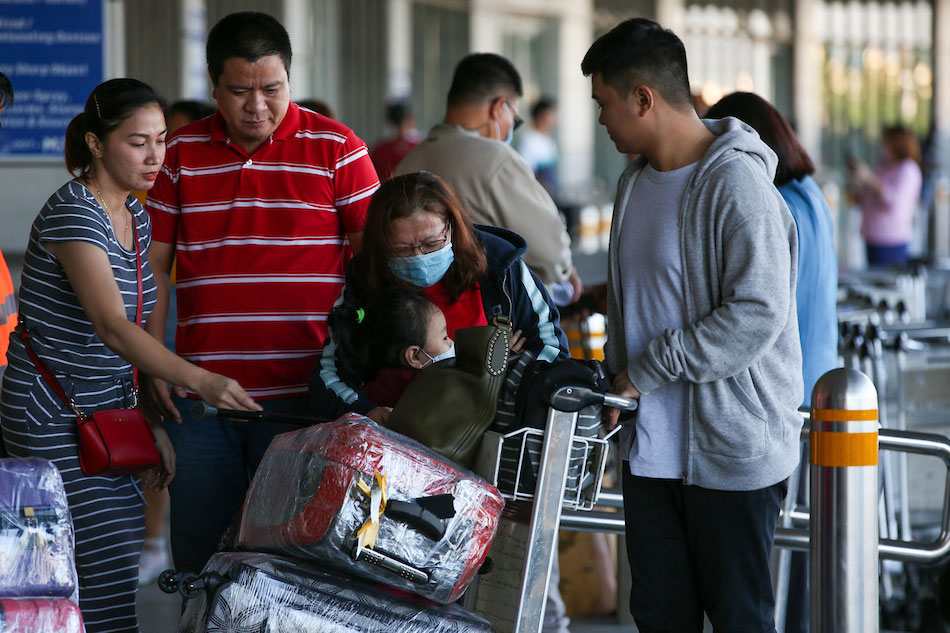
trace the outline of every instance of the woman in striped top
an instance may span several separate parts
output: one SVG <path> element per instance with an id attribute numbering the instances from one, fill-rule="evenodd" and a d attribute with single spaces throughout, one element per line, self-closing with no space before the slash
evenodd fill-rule
<path id="1" fill-rule="evenodd" d="M 132 79 L 114 79 L 98 85 L 67 129 L 65 152 L 67 169 L 77 176 L 52 195 L 32 225 L 19 294 L 21 320 L 29 331 L 31 346 L 83 411 L 129 407 L 132 403 L 132 366 L 192 390 L 219 407 L 260 409 L 235 381 L 199 368 L 169 352 L 136 323 L 139 271 L 143 280 L 143 322 L 155 304 L 156 286 L 146 255 L 152 233 L 148 214 L 130 191 L 151 188 L 164 160 L 166 131 L 161 98 L 147 85 Z M 7 368 L 0 393 L 0 429 L 6 449 L 12 457 L 38 456 L 53 461 L 63 476 L 75 528 L 80 607 L 89 633 L 138 631 L 135 609 L 137 566 L 143 538 L 143 501 L 138 477 L 83 476 L 78 460 L 76 415 L 56 396 L 29 359 L 22 338 L 14 332 L 10 339 Z M 163 463 L 143 476 L 147 486 L 157 489 L 166 487 L 174 473 L 176 459 L 163 426 L 157 425 L 154 432 Z M 137 250 L 142 266 L 137 272 Z"/>

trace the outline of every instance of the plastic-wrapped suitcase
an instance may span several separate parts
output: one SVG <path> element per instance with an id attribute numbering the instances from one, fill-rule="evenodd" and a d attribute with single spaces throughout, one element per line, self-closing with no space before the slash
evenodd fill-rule
<path id="1" fill-rule="evenodd" d="M 415 593 L 444 604 L 459 598 L 483 563 L 493 539 L 504 502 L 498 490 L 470 472 L 464 471 L 415 441 L 388 430 L 363 417 L 351 413 L 339 420 L 276 436 L 268 448 L 248 492 L 237 538 L 238 549 L 279 553 L 331 567 Z"/>
<path id="2" fill-rule="evenodd" d="M 219 553 L 212 557 L 199 578 L 203 589 L 190 592 L 179 623 L 179 633 L 216 633 L 221 632 L 270 633 L 374 633 L 382 631 L 405 633 L 489 633 L 493 630 L 486 621 L 455 604 L 439 605 L 425 599 L 389 588 L 346 577 L 295 561 L 260 553 Z"/>
<path id="3" fill-rule="evenodd" d="M 50 461 L 38 458 L 0 459 L 0 597 L 69 597 L 74 594 L 77 584 L 74 557 L 73 529 L 64 487 L 59 471 Z"/>
<path id="4" fill-rule="evenodd" d="M 0 633 L 83 633 L 83 623 L 79 608 L 71 600 L 63 598 L 20 598 L 16 599 L 0 599 Z"/>

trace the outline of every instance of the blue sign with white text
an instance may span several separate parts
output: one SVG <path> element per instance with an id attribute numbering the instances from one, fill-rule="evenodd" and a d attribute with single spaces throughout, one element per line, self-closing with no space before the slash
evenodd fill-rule
<path id="1" fill-rule="evenodd" d="M 90 93 L 104 78 L 104 0 L 0 0 L 0 71 L 9 78 L 15 93 L 14 103 L 0 115 L 0 160 L 47 159 L 62 159 L 66 129 L 72 118 L 82 110 Z"/>

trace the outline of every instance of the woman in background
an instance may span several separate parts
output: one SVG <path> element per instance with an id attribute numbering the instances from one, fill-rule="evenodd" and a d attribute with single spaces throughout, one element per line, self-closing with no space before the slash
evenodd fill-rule
<path id="1" fill-rule="evenodd" d="M 865 239 L 868 264 L 872 266 L 903 266 L 908 258 L 908 247 L 911 240 L 914 216 L 920 201 L 923 179 L 921 169 L 921 152 L 919 143 L 912 131 L 900 125 L 883 128 L 880 165 L 873 171 L 864 163 L 856 159 L 849 160 L 852 193 L 862 213 L 861 235 Z"/>
<path id="2" fill-rule="evenodd" d="M 727 96 L 711 107 L 705 116 L 714 119 L 732 116 L 752 127 L 763 141 L 775 152 L 778 160 L 773 181 L 789 208 L 796 224 L 799 245 L 796 295 L 798 323 L 802 350 L 804 387 L 803 406 L 808 406 L 815 382 L 825 373 L 837 366 L 837 325 L 836 312 L 837 266 L 830 212 L 821 191 L 811 176 L 816 169 L 788 123 L 770 103 L 752 93 L 737 92 Z M 807 553 L 793 552 L 787 606 L 786 633 L 804 633 L 808 631 Z M 806 503 L 804 482 L 807 471 L 800 468 L 797 502 Z M 805 452 L 801 463 L 807 463 Z"/>

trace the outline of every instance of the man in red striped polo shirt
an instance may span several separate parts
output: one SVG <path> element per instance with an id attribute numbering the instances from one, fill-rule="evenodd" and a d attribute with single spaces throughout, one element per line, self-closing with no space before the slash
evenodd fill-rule
<path id="1" fill-rule="evenodd" d="M 149 259 L 159 281 L 159 303 L 146 328 L 161 340 L 165 320 L 168 276 L 173 259 L 176 263 L 178 308 L 177 353 L 200 366 L 236 379 L 266 410 L 307 414 L 307 382 L 326 337 L 326 316 L 341 291 L 349 244 L 358 252 L 369 200 L 379 184 L 365 145 L 348 127 L 290 103 L 289 70 L 292 50 L 287 32 L 277 20 L 262 13 L 246 12 L 227 15 L 208 33 L 207 62 L 219 111 L 180 130 L 169 140 L 165 163 L 146 202 L 154 227 Z M 149 394 L 159 413 L 179 423 L 167 426 L 177 454 L 177 474 L 171 486 L 171 541 L 176 567 L 200 570 L 243 500 L 246 488 L 271 438 L 287 426 L 215 419 L 198 421 L 191 418 L 188 394 L 178 393 L 171 399 L 166 385 L 152 379 Z"/>

